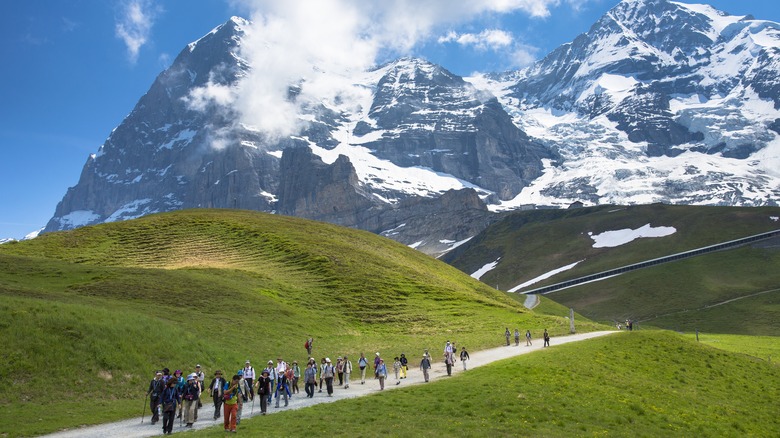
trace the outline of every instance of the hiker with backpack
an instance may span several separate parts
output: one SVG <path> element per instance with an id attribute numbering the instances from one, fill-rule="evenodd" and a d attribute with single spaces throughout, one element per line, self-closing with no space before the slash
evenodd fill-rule
<path id="1" fill-rule="evenodd" d="M 163 375 L 162 371 L 157 371 L 154 378 L 150 382 L 146 397 L 149 397 L 150 403 L 150 407 L 152 415 L 151 424 L 154 425 L 159 419 L 158 407 L 160 403 L 162 393 L 165 388 L 165 385 L 162 379 Z"/>
<path id="2" fill-rule="evenodd" d="M 241 397 L 241 393 L 240 389 L 241 379 L 239 375 L 234 375 L 232 378 L 230 384 L 226 383 L 223 391 L 224 411 L 224 418 L 223 422 L 225 431 L 236 432 L 236 428 L 238 423 L 238 404 Z"/>
<path id="3" fill-rule="evenodd" d="M 308 398 L 314 398 L 314 389 L 316 386 L 316 363 L 313 361 L 309 361 L 306 368 L 304 372 L 304 376 L 305 390 Z"/>
<path id="4" fill-rule="evenodd" d="M 380 390 L 383 390 L 385 381 L 388 375 L 387 369 L 383 359 L 380 358 L 375 373 L 380 384 Z"/>
<path id="5" fill-rule="evenodd" d="M 514 337 L 516 345 L 517 346 L 519 346 L 520 338 L 520 333 L 518 329 L 516 328 L 514 331 Z"/>
<path id="6" fill-rule="evenodd" d="M 420 369 L 422 370 L 425 382 L 429 382 L 429 371 L 431 368 L 431 364 L 430 359 L 428 353 L 424 354 L 420 364 Z"/>
<path id="7" fill-rule="evenodd" d="M 527 330 L 525 335 L 526 341 L 526 346 L 532 346 L 531 338 L 531 334 L 530 330 Z"/>
<path id="8" fill-rule="evenodd" d="M 253 384 L 255 377 L 255 372 L 254 368 L 250 365 L 250 360 L 246 359 L 245 366 L 243 369 L 243 377 L 247 384 L 250 389 L 251 398 L 255 397 L 254 396 Z"/>
<path id="9" fill-rule="evenodd" d="M 543 336 L 544 340 L 544 344 L 543 347 L 547 347 L 550 346 L 550 337 L 548 332 L 547 329 L 544 329 L 544 333 Z"/>
<path id="10" fill-rule="evenodd" d="M 186 427 L 191 427 L 196 420 L 197 405 L 199 398 L 200 391 L 197 378 L 197 374 L 193 373 L 188 376 L 186 385 L 182 394 L 182 402 L 184 406 L 183 410 L 184 420 L 186 423 Z"/>
<path id="11" fill-rule="evenodd" d="M 163 434 L 172 434 L 172 430 L 178 402 L 179 400 L 179 394 L 176 388 L 178 381 L 173 378 L 169 378 L 166 386 L 161 395 L 161 399 L 163 416 Z"/>
<path id="12" fill-rule="evenodd" d="M 344 365 L 343 369 L 344 371 L 345 386 L 343 388 L 348 389 L 350 385 L 350 376 L 352 372 L 353 367 L 351 362 L 348 358 L 346 354 L 343 359 Z"/>
<path id="13" fill-rule="evenodd" d="M 271 385 L 270 372 L 267 368 L 262 371 L 260 378 L 259 376 L 256 383 L 256 393 L 260 400 L 260 406 L 262 415 L 266 415 L 267 407 L 267 398 L 271 391 Z"/>
<path id="14" fill-rule="evenodd" d="M 237 372 L 236 374 L 239 378 L 238 386 L 239 390 L 238 394 L 237 403 L 236 423 L 239 425 L 242 417 L 243 404 L 253 398 L 253 396 L 249 388 L 246 381 L 243 376 L 243 369 Z"/>
<path id="15" fill-rule="evenodd" d="M 366 368 L 368 367 L 368 363 L 367 359 L 364 354 L 361 351 L 359 360 L 358 362 L 361 375 L 361 384 L 365 384 L 365 380 Z"/>
<path id="16" fill-rule="evenodd" d="M 393 368 L 395 376 L 396 381 L 396 385 L 400 385 L 400 371 L 402 366 L 399 357 L 395 356 L 394 359 Z"/>
<path id="17" fill-rule="evenodd" d="M 297 360 L 294 360 L 292 367 L 292 393 L 294 394 L 299 393 L 298 383 L 301 376 L 301 371 L 299 366 Z"/>
<path id="18" fill-rule="evenodd" d="M 274 387 L 276 380 L 276 369 L 273 364 L 273 360 L 269 360 L 266 367 L 264 371 L 268 370 L 268 375 L 270 382 L 271 388 L 275 388 Z M 267 403 L 270 403 L 272 400 L 272 390 L 266 394 Z"/>
<path id="19" fill-rule="evenodd" d="M 329 358 L 325 358 L 325 364 L 322 368 L 321 379 L 324 379 L 326 385 L 328 397 L 332 397 L 333 391 L 333 381 L 335 373 L 335 370 Z"/>
<path id="20" fill-rule="evenodd" d="M 313 338 L 311 337 L 309 337 L 305 343 L 304 345 L 306 350 L 309 357 L 311 357 L 312 353 L 313 345 Z"/>
<path id="21" fill-rule="evenodd" d="M 462 362 L 464 372 L 467 368 L 466 361 L 471 359 L 470 358 L 468 352 L 467 352 L 465 347 L 462 347 L 462 349 L 460 353 L 460 359 Z"/>
<path id="22" fill-rule="evenodd" d="M 343 381 L 344 374 L 343 367 L 344 366 L 342 357 L 339 356 L 337 359 L 337 362 L 335 367 L 339 382 L 339 386 L 342 386 L 344 382 Z"/>
<path id="23" fill-rule="evenodd" d="M 228 382 L 222 377 L 222 373 L 220 370 L 216 370 L 214 379 L 211 382 L 209 386 L 209 392 L 213 399 L 215 411 L 214 412 L 214 420 L 217 420 L 221 416 L 220 408 L 222 407 L 224 390 Z"/>
<path id="24" fill-rule="evenodd" d="M 508 326 L 505 330 L 506 346 L 510 346 L 510 340 L 511 334 L 508 328 Z"/>
<path id="25" fill-rule="evenodd" d="M 401 353 L 399 360 L 401 364 L 400 374 L 400 378 L 402 379 L 406 379 L 407 378 L 408 370 L 408 359 L 406 358 L 404 353 Z"/>
<path id="26" fill-rule="evenodd" d="M 288 383 L 288 374 L 289 373 L 286 372 L 278 374 L 276 388 L 274 396 L 276 399 L 275 408 L 280 408 L 280 397 L 284 398 L 285 405 L 283 406 L 287 407 L 289 401 L 290 391 Z"/>
<path id="27" fill-rule="evenodd" d="M 183 403 L 182 402 L 182 396 L 186 383 L 186 379 L 182 375 L 182 371 L 177 369 L 174 373 L 173 379 L 175 379 L 177 383 L 176 386 L 178 397 L 178 413 L 176 418 L 180 419 L 182 416 Z"/>

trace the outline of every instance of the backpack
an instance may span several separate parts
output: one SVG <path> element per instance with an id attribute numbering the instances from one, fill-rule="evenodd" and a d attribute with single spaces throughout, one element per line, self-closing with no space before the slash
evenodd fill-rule
<path id="1" fill-rule="evenodd" d="M 309 344 L 308 339 L 305 343 L 304 347 L 308 350 L 309 346 Z"/>

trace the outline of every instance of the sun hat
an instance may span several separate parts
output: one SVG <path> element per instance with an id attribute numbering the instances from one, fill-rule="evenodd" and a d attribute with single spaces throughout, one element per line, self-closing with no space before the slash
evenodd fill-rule
<path id="1" fill-rule="evenodd" d="M 239 370 L 237 373 L 237 375 L 242 376 L 243 376 L 243 370 Z"/>
<path id="2" fill-rule="evenodd" d="M 328 358 L 325 359 L 326 363 L 330 363 L 332 361 Z"/>

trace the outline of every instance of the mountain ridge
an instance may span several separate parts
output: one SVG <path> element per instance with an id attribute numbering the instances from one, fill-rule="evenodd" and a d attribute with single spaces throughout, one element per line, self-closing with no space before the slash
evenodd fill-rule
<path id="1" fill-rule="evenodd" d="M 634 0 L 621 2 L 583 34 L 523 71 L 465 78 L 424 60 L 404 57 L 350 78 L 363 96 L 302 104 L 299 108 L 300 133 L 277 139 L 241 121 L 241 114 L 225 98 L 240 91 L 241 81 L 253 72 L 241 50 L 248 21 L 235 17 L 186 47 L 86 164 L 78 184 L 66 193 L 46 228 L 47 232 L 183 208 L 240 208 L 302 216 L 381 233 L 392 229 L 394 238 L 406 244 L 419 243 L 419 231 L 404 230 L 403 223 L 413 220 L 430 232 L 418 248 L 435 255 L 447 251 L 448 243 L 470 238 L 498 212 L 538 206 L 563 207 L 576 202 L 630 204 L 659 202 L 689 204 L 744 205 L 777 205 L 780 190 L 780 128 L 780 24 L 726 15 L 710 7 L 658 0 Z M 467 206 L 473 189 L 488 209 L 465 228 L 441 198 L 450 190 L 460 191 Z M 307 86 L 305 82 L 289 85 L 291 102 Z M 435 216 L 447 210 L 453 223 L 442 224 Z M 326 165 L 332 170 L 303 176 L 302 172 Z M 431 199 L 433 203 L 411 202 L 417 197 Z M 693 22 L 692 26 L 677 27 L 681 19 Z M 313 152 L 304 156 L 294 151 L 303 148 Z M 740 67 L 730 74 L 722 65 Z M 290 181 L 310 181 L 301 188 Z"/>

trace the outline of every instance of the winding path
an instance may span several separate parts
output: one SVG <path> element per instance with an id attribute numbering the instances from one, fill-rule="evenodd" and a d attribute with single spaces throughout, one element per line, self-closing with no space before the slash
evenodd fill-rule
<path id="1" fill-rule="evenodd" d="M 146 437 L 162 435 L 162 420 L 152 427 L 148 410 L 143 424 L 140 417 L 116 422 L 63 431 L 45 436 L 61 438 L 136 437 Z M 324 393 L 316 393 L 314 398 L 306 398 L 305 392 L 293 396 L 287 408 L 275 408 L 269 403 L 268 414 L 285 410 L 305 408 L 312 405 L 368 395 L 379 391 L 379 382 L 373 379 L 367 380 L 365 385 L 360 384 L 359 371 L 356 365 L 357 374 L 353 372 L 349 390 L 336 386 L 333 397 L 328 397 Z M 542 349 L 543 340 L 539 339 L 535 340 L 532 346 L 524 346 L 524 338 L 519 347 L 512 346 L 508 347 L 504 346 L 470 353 L 470 360 L 466 363 L 469 369 L 486 365 L 496 361 Z M 409 377 L 396 386 L 392 375 L 385 384 L 386 390 L 424 383 L 422 373 L 419 369 L 419 357 L 410 357 Z M 551 348 L 562 344 L 594 338 L 618 332 L 614 331 L 599 331 L 551 338 Z M 213 410 L 213 403 L 205 403 L 200 410 L 200 419 L 193 425 L 193 429 L 200 429 L 223 424 L 222 419 L 212 420 Z M 433 364 L 433 368 L 430 373 L 431 381 L 447 378 L 445 365 L 436 357 L 437 353 L 432 352 L 433 358 L 440 361 Z M 244 405 L 242 419 L 260 415 L 259 403 L 252 410 L 251 402 Z M 174 433 L 187 430 L 176 420 L 173 429 Z M 454 376 L 464 371 L 459 361 L 453 368 Z"/>

